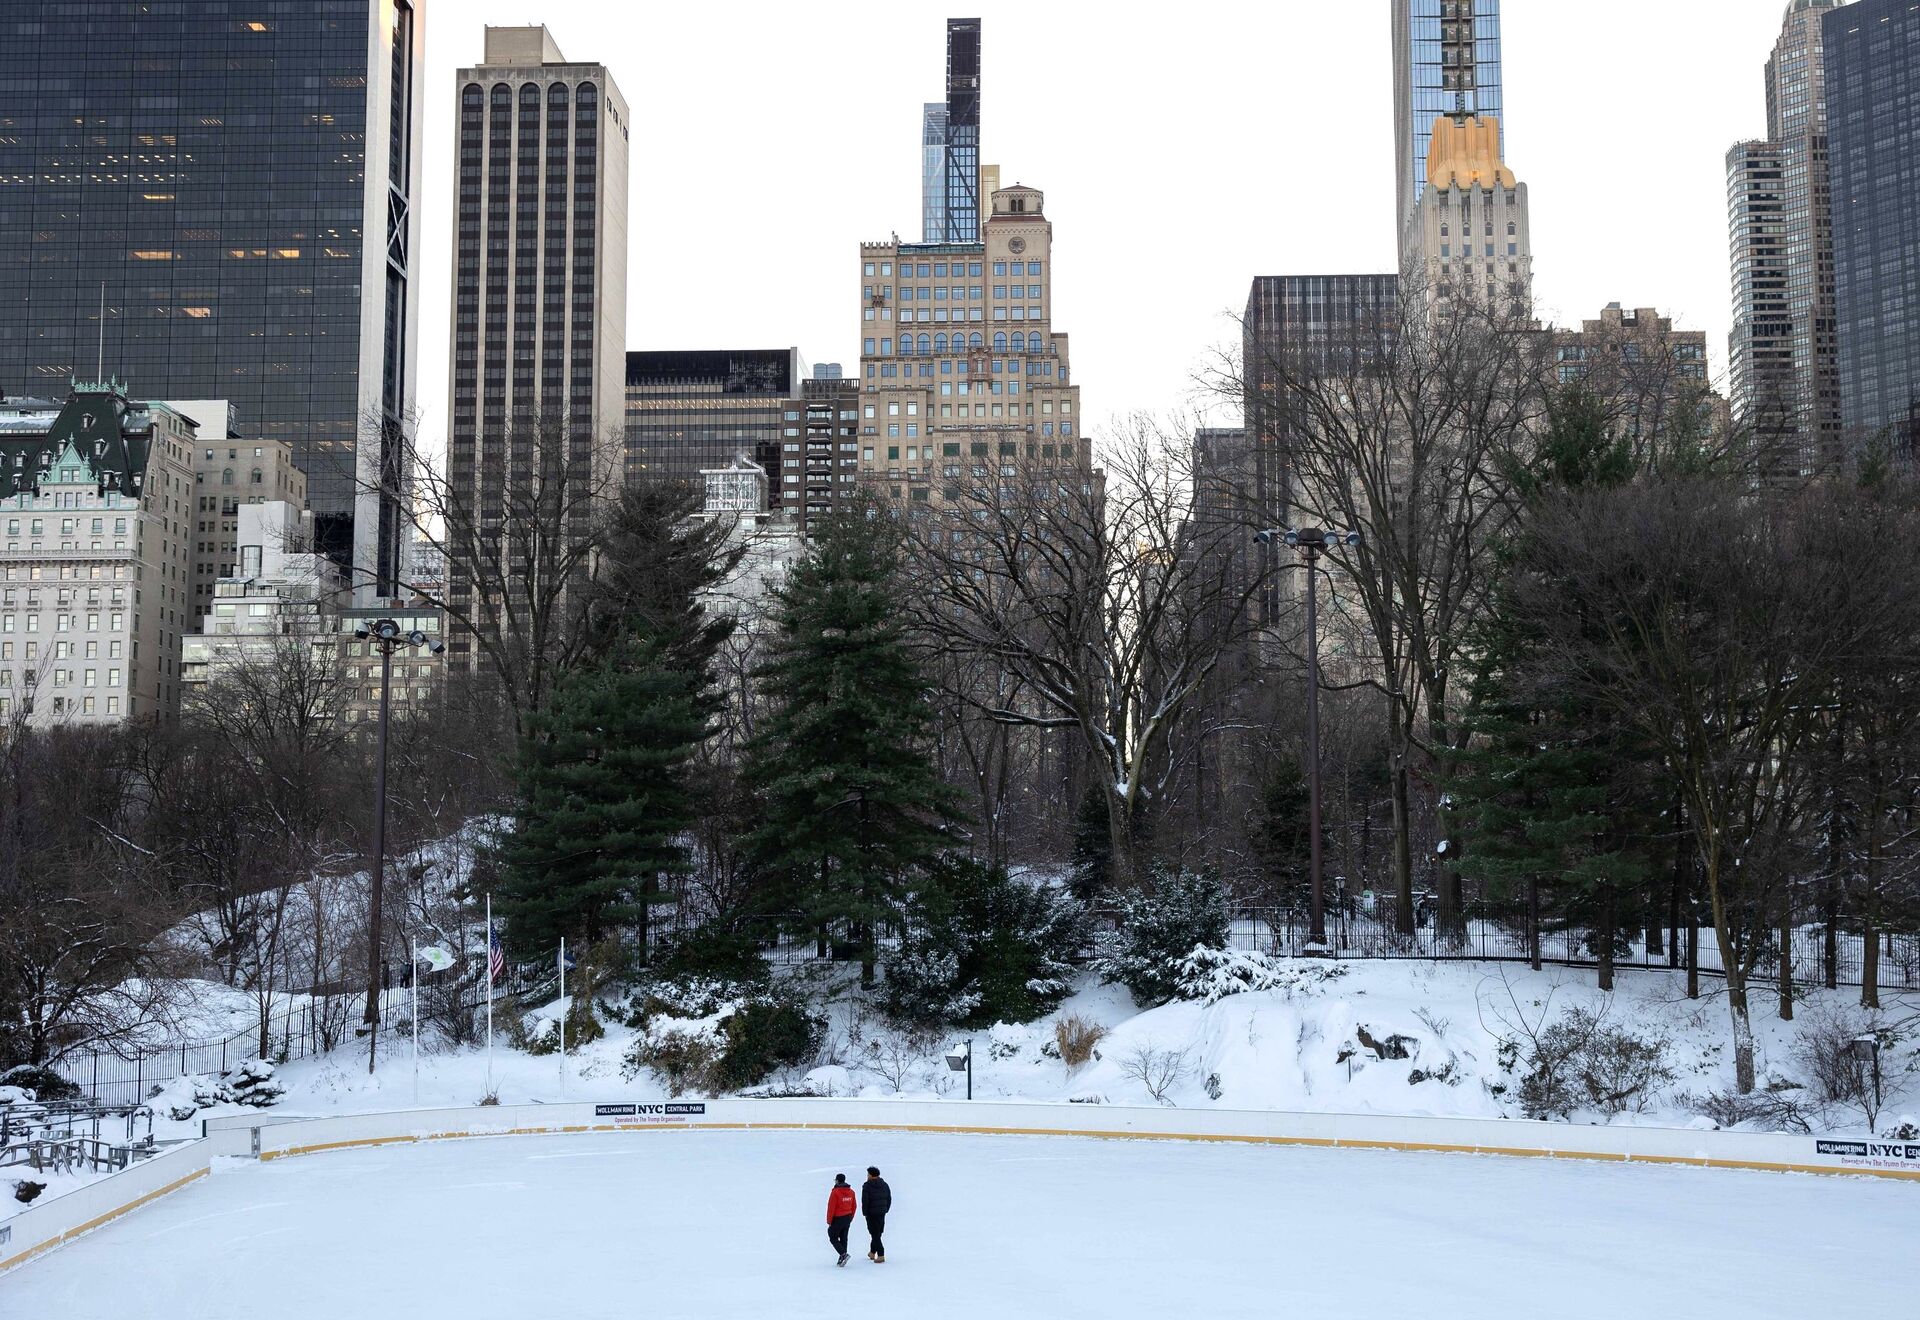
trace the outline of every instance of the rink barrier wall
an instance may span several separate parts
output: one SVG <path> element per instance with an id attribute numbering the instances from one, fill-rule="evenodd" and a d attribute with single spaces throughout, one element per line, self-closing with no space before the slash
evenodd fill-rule
<path id="1" fill-rule="evenodd" d="M 1526 1121 L 982 1102 L 801 1099 L 650 1103 L 617 1102 L 427 1109 L 315 1118 L 259 1113 L 207 1119 L 202 1137 L 0 1222 L 0 1274 L 206 1176 L 222 1158 L 282 1159 L 348 1149 L 441 1140 L 615 1132 L 842 1131 L 1174 1141 L 1562 1159 L 1872 1177 L 1920 1182 L 1920 1144 L 1665 1128 L 1587 1127 Z"/>
<path id="2" fill-rule="evenodd" d="M 209 1174 L 215 1143 L 203 1139 L 168 1149 L 155 1157 L 40 1203 L 0 1223 L 0 1274 L 108 1224 L 150 1202 L 201 1179 Z"/>
<path id="3" fill-rule="evenodd" d="M 267 1127 L 245 1117 L 208 1121 L 209 1136 L 217 1139 L 233 1131 L 259 1129 L 259 1157 L 268 1160 L 363 1146 L 486 1136 L 665 1130 L 875 1130 L 955 1134 L 1164 1140 L 1569 1159 L 1876 1177 L 1920 1181 L 1920 1143 L 1840 1141 L 1790 1135 L 1661 1128 L 1579 1126 L 1525 1121 L 981 1102 L 798 1099 L 794 1100 L 728 1100 L 659 1104 L 570 1104 L 426 1110 L 336 1117 Z"/>

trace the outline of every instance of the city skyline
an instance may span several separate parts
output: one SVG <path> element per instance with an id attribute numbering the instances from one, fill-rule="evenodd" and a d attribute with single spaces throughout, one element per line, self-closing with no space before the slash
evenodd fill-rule
<path id="1" fill-rule="evenodd" d="M 630 271 L 629 350 L 795 344 L 810 361 L 853 361 L 860 344 L 835 295 L 858 242 L 920 236 L 923 108 L 945 77 L 945 21 L 956 13 L 982 17 L 987 52 L 983 163 L 1002 166 L 1001 181 L 1045 187 L 1051 216 L 1076 238 L 1058 273 L 1058 295 L 1077 310 L 1079 379 L 1099 402 L 1092 425 L 1137 409 L 1170 411 L 1189 404 L 1194 374 L 1215 348 L 1237 342 L 1247 278 L 1268 271 L 1336 274 L 1391 270 L 1396 257 L 1392 47 L 1387 3 L 1279 15 L 1202 2 L 1170 32 L 991 3 L 901 12 L 865 2 L 834 5 L 846 32 L 885 32 L 885 39 L 823 40 L 818 15 L 750 3 L 745 24 L 698 11 L 651 15 L 643 22 L 576 0 L 560 0 L 544 18 L 563 49 L 591 47 L 634 99 L 633 251 L 668 254 Z M 1766 120 L 1761 70 L 1778 34 L 1782 4 L 1761 0 L 1711 15 L 1624 0 L 1613 23 L 1592 30 L 1543 0 L 1506 0 L 1503 9 L 1507 157 L 1532 185 L 1537 295 L 1545 314 L 1570 325 L 1610 302 L 1658 308 L 1707 336 L 1715 377 L 1725 374 L 1731 299 L 1726 268 L 1724 153 Z M 759 242 L 766 208 L 753 172 L 713 167 L 713 141 L 757 141 L 755 158 L 859 150 L 862 163 L 782 215 L 783 244 Z M 1672 245 L 1640 251 L 1617 249 L 1602 210 L 1591 206 L 1591 172 L 1598 159 L 1627 160 L 1672 203 Z M 451 115 L 443 97 L 428 96 L 425 297 L 434 308 L 450 297 Z M 431 30 L 426 86 L 442 88 L 478 54 L 482 24 L 526 21 L 503 0 L 478 0 Z M 1698 90 L 1691 112 L 1646 119 L 1622 154 L 1617 67 L 1649 86 L 1690 79 Z M 444 435 L 445 317 L 426 317 L 421 345 L 423 437 Z M 725 95 L 673 50 L 724 42 L 734 72 Z M 1311 179 L 1342 180 L 1342 213 L 1289 201 Z M 1115 279 L 1140 251 L 1162 253 L 1161 279 Z M 1116 95 L 1141 65 L 1157 68 L 1150 98 Z M 811 74 L 804 99 L 783 92 L 799 52 Z M 1674 37 L 1654 47 L 1633 37 L 1651 22 Z M 1277 163 L 1253 169 L 1245 156 L 1270 141 Z M 789 148 L 768 142 L 766 122 L 791 124 Z M 1099 132 L 1071 132 L 1100 97 Z M 677 121 L 705 124 L 697 135 L 662 131 Z M 682 195 L 669 206 L 646 196 L 662 186 Z M 1161 204 L 1165 193 L 1193 193 L 1193 206 Z"/>

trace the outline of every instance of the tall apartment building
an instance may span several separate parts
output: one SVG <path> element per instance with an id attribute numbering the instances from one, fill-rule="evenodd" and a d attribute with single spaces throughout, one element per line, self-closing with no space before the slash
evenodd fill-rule
<path id="1" fill-rule="evenodd" d="M 224 400 L 172 400 L 167 406 L 195 420 L 197 438 L 192 454 L 195 488 L 190 601 L 194 614 L 203 613 L 214 596 L 217 580 L 235 573 L 238 561 L 239 511 L 243 506 L 282 501 L 297 511 L 309 512 L 307 475 L 294 462 L 291 447 L 284 442 L 243 436 L 238 428 L 236 411 Z M 319 541 L 310 517 L 301 522 L 303 543 L 282 548 L 303 553 L 315 550 Z"/>
<path id="2" fill-rule="evenodd" d="M 213 593 L 197 613 L 196 626 L 183 642 L 183 679 L 187 692 L 213 698 L 206 686 L 240 666 L 274 668 L 289 660 L 288 647 L 327 648 L 330 666 L 333 635 L 332 614 L 346 604 L 343 579 L 328 559 L 303 549 L 311 534 L 311 515 L 286 500 L 266 500 L 238 509 L 234 562 L 219 575 Z M 315 665 L 308 674 L 322 675 L 328 670 Z"/>
<path id="3" fill-rule="evenodd" d="M 1920 200 L 1920 0 L 1863 0 L 1822 15 L 1827 79 L 1836 316 L 1836 360 L 1842 426 L 1850 439 L 1887 435 L 1909 458 L 1920 453 Z"/>
<path id="4" fill-rule="evenodd" d="M 1596 318 L 1585 320 L 1579 329 L 1557 328 L 1551 331 L 1554 380 L 1560 384 L 1583 383 L 1605 402 L 1623 439 L 1650 442 L 1660 440 L 1682 424 L 1704 433 L 1725 425 L 1725 402 L 1709 388 L 1705 332 L 1675 330 L 1671 319 L 1650 308 L 1629 309 L 1612 302 Z"/>
<path id="5" fill-rule="evenodd" d="M 243 6 L 100 0 L 90 4 L 5 0 L 0 6 L 0 292 L 0 384 L 26 392 L 62 389 L 71 378 L 116 374 L 137 391 L 232 401 L 261 439 L 288 445 L 309 479 L 321 542 L 369 590 L 389 579 L 397 563 L 401 517 L 393 481 L 413 407 L 422 117 L 415 102 L 415 79 L 424 57 L 424 0 L 262 0 Z"/>
<path id="6" fill-rule="evenodd" d="M 977 18 L 955 18 L 947 20 L 947 97 L 941 127 L 944 137 L 940 175 L 940 198 L 923 200 L 923 210 L 930 218 L 937 209 L 940 228 L 922 235 L 930 243 L 971 243 L 979 241 L 983 204 L 988 200 L 981 194 L 981 21 Z M 929 146 L 923 148 L 923 156 L 931 152 Z"/>
<path id="7" fill-rule="evenodd" d="M 979 470 L 1020 461 L 1091 468 L 1078 387 L 1072 384 L 1068 338 L 1053 326 L 1053 233 L 1040 190 L 1017 185 L 996 190 L 980 242 L 935 244 L 869 243 L 861 244 L 860 299 L 862 334 L 859 472 L 898 500 L 927 502 Z"/>
<path id="8" fill-rule="evenodd" d="M 1821 19 L 1843 0 L 1791 0 L 1765 73 L 1769 133 L 1766 140 L 1739 144 L 1728 155 L 1730 243 L 1734 288 L 1734 409 L 1756 431 L 1785 441 L 1788 468 L 1806 474 L 1830 467 L 1839 457 L 1839 415 L 1825 60 Z"/>
<path id="9" fill-rule="evenodd" d="M 1729 230 L 1734 314 L 1729 344 L 1730 379 L 1735 411 L 1747 425 L 1773 433 L 1790 431 L 1794 407 L 1793 324 L 1789 301 L 1783 153 L 1774 142 L 1754 141 L 1736 145 L 1727 156 Z"/>
<path id="10" fill-rule="evenodd" d="M 116 383 L 76 384 L 65 401 L 18 399 L 0 401 L 0 696 L 0 725 L 18 718 L 42 727 L 62 723 L 98 724 L 145 716 L 169 717 L 178 710 L 182 634 L 191 626 L 189 595 L 194 422 L 163 404 L 133 402 Z"/>
<path id="11" fill-rule="evenodd" d="M 1437 313 L 1473 304 L 1500 315 L 1528 313 L 1531 305 L 1531 252 L 1528 190 L 1501 158 L 1499 123 L 1488 118 L 1440 119 L 1433 123 L 1429 149 L 1427 182 L 1409 229 L 1403 256 L 1403 275 L 1413 278 Z"/>
<path id="12" fill-rule="evenodd" d="M 922 242 L 933 243 L 944 241 L 946 233 L 946 163 L 948 140 L 948 110 L 945 101 L 923 104 L 922 136 Z"/>
<path id="13" fill-rule="evenodd" d="M 603 64 L 566 61 L 544 27 L 486 28 L 482 63 L 458 72 L 456 114 L 457 173 L 448 478 L 459 504 L 455 537 L 517 534 L 507 514 L 510 490 L 524 489 L 538 470 L 561 471 L 584 532 L 595 502 L 617 490 L 623 457 L 629 125 L 627 105 Z M 475 588 L 457 578 L 450 587 L 456 601 Z M 456 658 L 467 653 L 467 640 L 453 640 Z"/>
<path id="14" fill-rule="evenodd" d="M 1243 318 L 1243 425 L 1256 519 L 1270 526 L 1285 525 L 1290 519 L 1292 495 L 1286 380 L 1292 374 L 1343 369 L 1381 353 L 1397 333 L 1401 316 L 1401 281 L 1397 274 L 1255 277 Z M 1277 584 L 1259 599 L 1261 624 L 1277 620 L 1284 584 Z M 1255 550 L 1262 570 L 1270 573 L 1277 552 L 1271 545 Z"/>
<path id="15" fill-rule="evenodd" d="M 1427 185 L 1430 142 L 1436 120 L 1442 117 L 1485 117 L 1500 123 L 1504 117 L 1503 70 L 1499 0 L 1392 0 L 1391 20 L 1394 70 L 1394 121 L 1396 164 L 1396 231 L 1402 238 L 1403 266 L 1406 236 Z M 1497 154 L 1504 154 L 1504 138 L 1497 142 Z"/>

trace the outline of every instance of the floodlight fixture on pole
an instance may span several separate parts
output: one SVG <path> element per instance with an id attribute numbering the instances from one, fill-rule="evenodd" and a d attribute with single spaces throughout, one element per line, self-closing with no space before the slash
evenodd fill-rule
<path id="1" fill-rule="evenodd" d="M 1281 528 L 1259 531 L 1254 538 L 1261 545 L 1283 544 L 1304 553 L 1307 573 L 1306 610 L 1308 661 L 1307 690 L 1307 751 L 1309 790 L 1310 932 L 1304 951 L 1308 956 L 1328 957 L 1332 951 L 1326 936 L 1322 843 L 1322 785 L 1318 701 L 1320 682 L 1317 619 L 1317 590 L 1318 560 L 1322 554 L 1335 549 L 1358 549 L 1365 539 L 1360 532 L 1312 528 Z"/>
<path id="2" fill-rule="evenodd" d="M 381 674 L 375 776 L 374 837 L 369 874 L 368 967 L 368 992 L 364 1018 L 369 1038 L 369 1074 L 375 1072 L 383 975 L 382 934 L 385 858 L 386 778 L 392 656 L 399 649 L 425 647 L 432 655 L 442 654 L 445 644 L 419 630 L 405 631 L 393 619 L 381 619 L 356 625 L 353 637 L 380 652 Z"/>
<path id="3" fill-rule="evenodd" d="M 965 1071 L 967 1079 L 967 1098 L 970 1102 L 973 1097 L 973 1041 L 970 1039 L 964 1042 L 957 1043 L 946 1051 L 945 1058 L 950 1070 L 957 1072 Z"/>

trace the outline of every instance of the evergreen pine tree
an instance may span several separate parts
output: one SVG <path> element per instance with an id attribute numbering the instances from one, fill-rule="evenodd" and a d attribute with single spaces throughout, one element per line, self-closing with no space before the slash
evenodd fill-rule
<path id="1" fill-rule="evenodd" d="M 823 521 L 808 551 L 774 595 L 774 630 L 769 653 L 757 677 L 774 710 L 749 748 L 742 779 L 761 799 L 763 818 L 746 843 L 771 909 L 794 915 L 803 929 L 822 935 L 837 925 L 859 946 L 865 982 L 874 979 L 877 923 L 898 912 L 916 870 L 935 860 L 947 842 L 942 826 L 955 819 L 955 797 L 934 775 L 928 751 L 932 719 L 927 683 L 910 653 L 893 583 L 898 534 L 887 519 L 871 508 Z"/>
<path id="2" fill-rule="evenodd" d="M 495 905 L 506 921 L 506 938 L 518 955 L 532 957 L 554 948 L 561 936 L 591 945 L 619 928 L 638 925 L 644 935 L 647 907 L 662 898 L 658 877 L 690 869 L 682 839 L 694 820 L 694 804 L 685 770 L 706 729 L 693 677 L 673 667 L 659 645 L 632 640 L 598 663 L 564 674 L 547 709 L 535 717 L 521 752 L 516 826 L 497 851 L 503 874 Z"/>
<path id="3" fill-rule="evenodd" d="M 1525 531 L 1502 555 L 1488 611 L 1475 640 L 1467 723 L 1474 736 L 1467 747 L 1448 756 L 1449 796 L 1468 837 L 1456 860 L 1463 874 L 1482 880 L 1496 897 L 1525 894 L 1529 950 L 1537 965 L 1543 926 L 1580 921 L 1593 928 L 1603 987 L 1611 987 L 1612 962 L 1623 915 L 1623 900 L 1650 872 L 1648 817 L 1654 809 L 1643 797 L 1644 757 L 1598 713 L 1551 693 L 1516 691 L 1509 671 L 1537 642 L 1502 604 L 1511 575 L 1525 572 Z M 1520 494 L 1532 504 L 1585 488 L 1617 485 L 1635 476 L 1635 459 L 1629 442 L 1616 436 L 1603 399 L 1576 383 L 1549 395 L 1548 425 L 1534 465 L 1515 482 Z"/>

